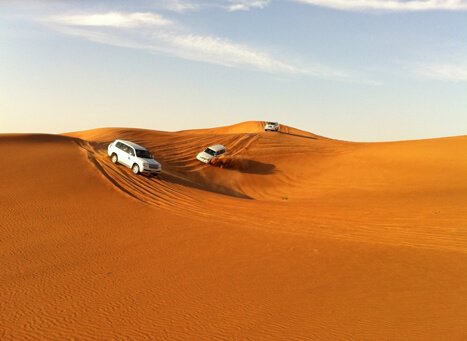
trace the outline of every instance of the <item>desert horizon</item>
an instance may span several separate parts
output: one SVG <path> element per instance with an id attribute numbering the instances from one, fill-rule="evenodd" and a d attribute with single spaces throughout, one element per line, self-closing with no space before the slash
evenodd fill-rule
<path id="1" fill-rule="evenodd" d="M 411 339 L 461 339 L 465 338 L 467 234 L 464 228 L 467 215 L 467 161 L 461 154 L 467 147 L 467 136 L 385 143 L 359 143 L 338 141 L 283 125 L 280 132 L 263 132 L 264 122 L 252 121 L 219 128 L 166 132 L 141 129 L 106 128 L 55 135 L 45 134 L 0 134 L 0 151 L 10 157 L 9 167 L 0 167 L 1 193 L 2 338 L 10 339 L 63 339 L 71 336 L 82 339 L 128 338 L 133 339 Z M 112 162 L 107 154 L 108 144 L 116 139 L 129 140 L 146 147 L 162 165 L 162 173 L 155 177 L 133 174 L 131 169 Z M 205 146 L 221 143 L 228 148 L 221 164 L 204 165 L 194 158 Z"/>

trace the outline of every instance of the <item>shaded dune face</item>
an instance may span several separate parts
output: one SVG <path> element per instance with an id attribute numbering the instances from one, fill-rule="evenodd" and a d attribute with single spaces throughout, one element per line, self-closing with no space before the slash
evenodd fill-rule
<path id="1" fill-rule="evenodd" d="M 282 125 L 280 133 L 263 132 L 263 122 L 247 122 L 228 127 L 171 132 L 137 129 L 107 128 L 57 135 L 30 134 L 0 135 L 0 153 L 10 161 L 0 166 L 0 339 L 142 339 L 367 340 L 416 340 L 465 339 L 467 314 L 467 175 L 467 136 L 386 143 L 356 143 L 334 140 Z M 127 167 L 112 164 L 107 154 L 107 145 L 119 137 L 146 146 L 164 168 L 159 177 L 135 176 Z M 195 159 L 196 153 L 217 142 L 226 146 L 229 152 L 213 165 L 204 165 Z"/>

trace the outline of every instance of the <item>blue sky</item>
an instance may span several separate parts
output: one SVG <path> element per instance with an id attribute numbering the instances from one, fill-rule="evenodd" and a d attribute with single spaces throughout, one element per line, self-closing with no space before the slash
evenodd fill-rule
<path id="1" fill-rule="evenodd" d="M 6 1 L 0 3 L 0 132 L 44 132 L 55 133 L 110 126 L 137 127 L 161 130 L 176 130 L 217 126 L 248 120 L 275 120 L 329 137 L 359 141 L 375 141 L 409 139 L 467 134 L 467 0 L 424 0 L 412 1 L 390 0 L 211 0 L 77 1 Z"/>

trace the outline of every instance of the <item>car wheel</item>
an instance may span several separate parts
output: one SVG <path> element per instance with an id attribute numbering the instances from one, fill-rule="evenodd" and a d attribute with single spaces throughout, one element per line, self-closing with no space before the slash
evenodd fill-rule
<path id="1" fill-rule="evenodd" d="M 114 152 L 111 156 L 111 160 L 115 165 L 118 161 L 118 157 Z"/>
<path id="2" fill-rule="evenodd" d="M 138 174 L 140 170 L 139 171 L 139 166 L 136 164 L 135 163 L 132 167 L 132 170 L 134 174 Z"/>

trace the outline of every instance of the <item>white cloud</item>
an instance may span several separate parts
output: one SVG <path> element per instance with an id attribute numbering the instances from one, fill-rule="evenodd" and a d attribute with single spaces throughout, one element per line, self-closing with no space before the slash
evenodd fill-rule
<path id="1" fill-rule="evenodd" d="M 430 64 L 422 64 L 417 67 L 416 73 L 422 77 L 432 79 L 445 81 L 456 82 L 467 82 L 467 63 L 461 64 L 439 63 L 434 63 Z"/>
<path id="2" fill-rule="evenodd" d="M 308 64 L 288 62 L 289 58 L 279 58 L 259 49 L 243 44 L 234 42 L 229 39 L 208 35 L 200 35 L 191 33 L 175 22 L 153 13 L 123 13 L 111 12 L 111 13 L 70 16 L 56 16 L 48 19 L 48 24 L 55 29 L 65 34 L 83 37 L 93 42 L 129 48 L 135 48 L 174 56 L 183 59 L 206 62 L 230 67 L 247 68 L 275 74 L 292 75 L 302 75 L 334 79 L 349 80 L 349 76 L 345 72 L 319 64 Z"/>
<path id="3" fill-rule="evenodd" d="M 262 9 L 269 5 L 270 1 L 271 0 L 231 0 L 231 5 L 230 3 L 227 7 L 229 11 L 247 11 L 254 8 Z"/>
<path id="4" fill-rule="evenodd" d="M 467 10 L 467 0 L 295 0 L 293 1 L 319 6 L 344 10 L 363 11 L 367 10 L 386 11 L 417 11 L 440 10 Z"/>
<path id="5" fill-rule="evenodd" d="M 262 9 L 266 7 L 270 4 L 271 0 L 155 0 L 154 6 L 159 9 L 173 11 L 182 13 L 185 12 L 206 9 L 220 9 L 232 12 L 239 11 L 248 11 L 252 9 Z"/>
<path id="6" fill-rule="evenodd" d="M 58 16 L 50 19 L 54 22 L 65 25 L 78 26 L 124 27 L 155 26 L 163 26 L 170 25 L 171 21 L 157 14 L 151 13 L 143 13 L 139 12 L 127 14 L 116 12 L 108 12 L 110 13 L 96 14 L 80 15 Z"/>
<path id="7" fill-rule="evenodd" d="M 194 11 L 200 9 L 200 4 L 192 2 L 193 1 L 179 0 L 165 0 L 163 3 L 162 7 L 163 9 L 181 13 L 189 11 Z"/>
<path id="8" fill-rule="evenodd" d="M 211 36 L 204 36 L 192 34 L 187 34 L 173 33 L 171 34 L 164 34 L 159 36 L 169 46 L 173 47 L 183 56 L 188 59 L 192 59 L 210 62 L 227 66 L 248 66 L 256 68 L 263 71 L 274 73 L 285 73 L 296 74 L 303 73 L 303 71 L 294 66 L 278 60 L 268 54 L 256 50 L 247 46 L 233 42 L 228 39 Z"/>

